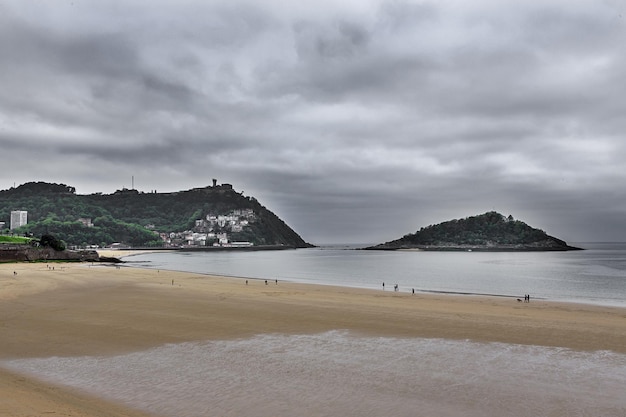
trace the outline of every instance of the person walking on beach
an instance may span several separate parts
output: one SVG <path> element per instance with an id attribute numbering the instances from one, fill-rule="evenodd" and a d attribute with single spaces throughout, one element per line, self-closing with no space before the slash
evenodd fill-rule
<path id="1" fill-rule="evenodd" d="M 382 286 L 384 292 L 385 289 L 385 284 L 383 281 Z"/>

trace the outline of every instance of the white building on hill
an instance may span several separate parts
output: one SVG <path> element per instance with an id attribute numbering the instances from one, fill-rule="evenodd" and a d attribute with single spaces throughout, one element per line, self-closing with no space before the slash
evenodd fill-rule
<path id="1" fill-rule="evenodd" d="M 18 228 L 27 224 L 27 211 L 11 211 L 11 216 L 10 229 L 12 230 Z"/>

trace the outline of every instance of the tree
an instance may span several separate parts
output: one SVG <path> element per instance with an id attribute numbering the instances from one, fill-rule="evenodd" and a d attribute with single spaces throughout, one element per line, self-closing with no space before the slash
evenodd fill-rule
<path id="1" fill-rule="evenodd" d="M 47 234 L 43 234 L 40 240 L 40 245 L 44 247 L 50 247 L 55 250 L 58 251 L 63 251 L 67 248 L 64 242 L 51 235 Z"/>

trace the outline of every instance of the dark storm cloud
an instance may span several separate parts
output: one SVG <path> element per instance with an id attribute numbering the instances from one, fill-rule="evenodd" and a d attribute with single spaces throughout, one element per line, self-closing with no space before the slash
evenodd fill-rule
<path id="1" fill-rule="evenodd" d="M 15 0 L 0 5 L 0 139 L 2 144 L 4 188 L 27 181 L 46 180 L 74 185 L 79 193 L 110 192 L 129 185 L 132 176 L 138 189 L 170 191 L 208 185 L 214 177 L 254 196 L 312 242 L 390 240 L 432 223 L 497 209 L 568 240 L 620 240 L 626 229 L 619 219 L 626 212 L 624 156 L 626 61 L 624 2 L 484 2 L 369 0 L 298 2 L 260 1 L 121 1 L 83 2 Z"/>

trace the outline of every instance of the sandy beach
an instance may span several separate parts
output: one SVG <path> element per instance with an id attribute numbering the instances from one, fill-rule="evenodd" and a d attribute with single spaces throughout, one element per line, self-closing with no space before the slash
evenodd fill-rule
<path id="1" fill-rule="evenodd" d="M 582 351 L 610 350 L 626 354 L 626 309 L 539 301 L 523 303 L 510 298 L 414 294 L 279 282 L 211 276 L 195 274 L 87 264 L 0 264 L 0 360 L 58 356 L 113 355 L 139 351 L 172 343 L 237 339 L 262 334 L 313 334 L 335 330 L 346 330 L 367 336 L 436 338 L 559 347 Z M 5 370 L 0 370 L 0 416 L 27 416 L 51 413 L 76 416 L 140 416 L 144 414 L 66 388 L 62 388 Z"/>

